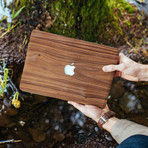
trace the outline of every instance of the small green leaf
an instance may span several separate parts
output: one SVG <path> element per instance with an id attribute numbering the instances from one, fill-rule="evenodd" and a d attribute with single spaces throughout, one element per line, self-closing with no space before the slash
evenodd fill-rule
<path id="1" fill-rule="evenodd" d="M 25 7 L 26 6 L 21 7 L 12 17 L 12 19 L 15 19 L 21 12 Z"/>
<path id="2" fill-rule="evenodd" d="M 7 68 L 6 68 L 4 70 L 4 75 L 5 87 L 7 84 L 8 73 L 9 69 Z"/>
<path id="3" fill-rule="evenodd" d="M 9 22 L 7 29 L 9 30 L 11 28 L 11 24 Z"/>
<path id="4" fill-rule="evenodd" d="M 1 95 L 2 97 L 5 90 L 6 90 L 7 84 L 6 84 L 1 93 Z"/>

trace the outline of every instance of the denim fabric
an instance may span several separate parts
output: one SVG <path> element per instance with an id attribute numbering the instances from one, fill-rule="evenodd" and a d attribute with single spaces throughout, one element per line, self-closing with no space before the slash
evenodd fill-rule
<path id="1" fill-rule="evenodd" d="M 148 136 L 142 135 L 135 135 L 133 136 L 132 136 L 128 138 L 121 143 L 120 144 L 120 145 L 116 147 L 119 148 L 148 148 Z"/>

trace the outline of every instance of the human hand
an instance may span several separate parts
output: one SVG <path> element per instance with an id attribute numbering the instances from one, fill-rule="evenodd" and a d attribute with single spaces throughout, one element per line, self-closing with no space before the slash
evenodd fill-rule
<path id="1" fill-rule="evenodd" d="M 69 101 L 67 102 L 72 105 L 84 114 L 90 118 L 91 118 L 95 121 L 98 122 L 99 119 L 101 114 L 105 112 L 109 111 L 109 109 L 107 105 L 106 106 L 104 109 L 102 109 L 98 107 L 91 105 L 83 105 L 75 102 Z"/>
<path id="2" fill-rule="evenodd" d="M 104 109 L 102 109 L 98 107 L 91 105 L 83 105 L 75 102 L 69 101 L 67 102 L 72 105 L 88 117 L 91 118 L 98 123 L 99 120 L 102 113 L 108 112 L 109 110 L 108 106 L 106 105 Z M 115 117 L 113 117 L 108 120 L 107 121 L 102 127 L 109 132 L 111 132 L 111 129 L 118 120 L 119 122 L 119 119 Z"/>
<path id="3" fill-rule="evenodd" d="M 121 76 L 121 77 L 131 81 L 137 81 L 144 80 L 143 75 L 144 75 L 143 72 L 147 70 L 147 66 L 146 68 L 144 65 L 137 63 L 124 55 L 125 54 L 120 53 L 119 56 L 119 64 L 117 65 L 108 65 L 103 67 L 102 69 L 104 72 L 108 72 L 117 71 L 116 74 L 116 76 Z"/>

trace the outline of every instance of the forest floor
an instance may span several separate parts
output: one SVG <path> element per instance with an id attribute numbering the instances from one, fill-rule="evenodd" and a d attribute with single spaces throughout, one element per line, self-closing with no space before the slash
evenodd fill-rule
<path id="1" fill-rule="evenodd" d="M 0 122 L 1 140 L 16 139 L 21 139 L 22 143 L 17 143 L 4 145 L 0 145 L 0 147 L 13 147 L 17 148 L 24 147 L 48 148 L 53 147 L 57 148 L 58 147 L 70 148 L 79 147 L 95 147 L 112 148 L 118 145 L 108 132 L 98 128 L 97 124 L 83 115 L 83 114 L 71 106 L 65 101 L 26 93 L 19 90 L 21 95 L 25 99 L 21 101 L 21 108 L 17 109 L 8 103 L 11 99 L 7 98 L 0 99 Z M 36 4 L 36 8 L 32 8 L 32 15 L 26 17 L 24 13 L 20 14 L 18 19 L 13 22 L 16 26 L 2 37 L 0 37 L 0 59 L 5 59 L 8 68 L 13 69 L 13 77 L 12 79 L 18 89 L 25 60 L 28 45 L 31 33 L 33 29 L 48 30 L 54 26 L 54 18 L 44 8 Z M 111 90 L 111 97 L 108 104 L 112 110 L 114 110 L 119 118 L 125 118 L 147 126 L 148 126 L 148 82 L 140 82 L 136 83 L 127 81 L 120 78 L 114 78 Z M 132 23 L 130 29 L 123 23 L 122 19 L 119 21 L 124 31 L 124 36 L 119 37 L 116 34 L 106 41 L 101 36 L 98 42 L 101 44 L 110 45 L 116 47 L 127 56 L 140 63 L 148 64 L 148 18 L 138 12 L 131 14 L 125 14 L 123 20 L 130 19 Z M 1 23 L 0 36 L 2 36 L 6 31 L 7 22 Z M 21 18 L 23 23 L 20 24 L 17 22 Z M 130 102 L 131 106 L 128 105 Z M 12 92 L 10 92 L 9 96 Z"/>

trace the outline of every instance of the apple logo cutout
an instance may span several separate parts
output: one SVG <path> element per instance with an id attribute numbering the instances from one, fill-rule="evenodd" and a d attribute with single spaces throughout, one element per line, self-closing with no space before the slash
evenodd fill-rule
<path id="1" fill-rule="evenodd" d="M 70 64 L 72 65 L 67 65 L 64 67 L 64 71 L 66 75 L 73 76 L 74 75 L 74 71 L 75 67 L 74 65 L 73 67 L 74 63 Z"/>

